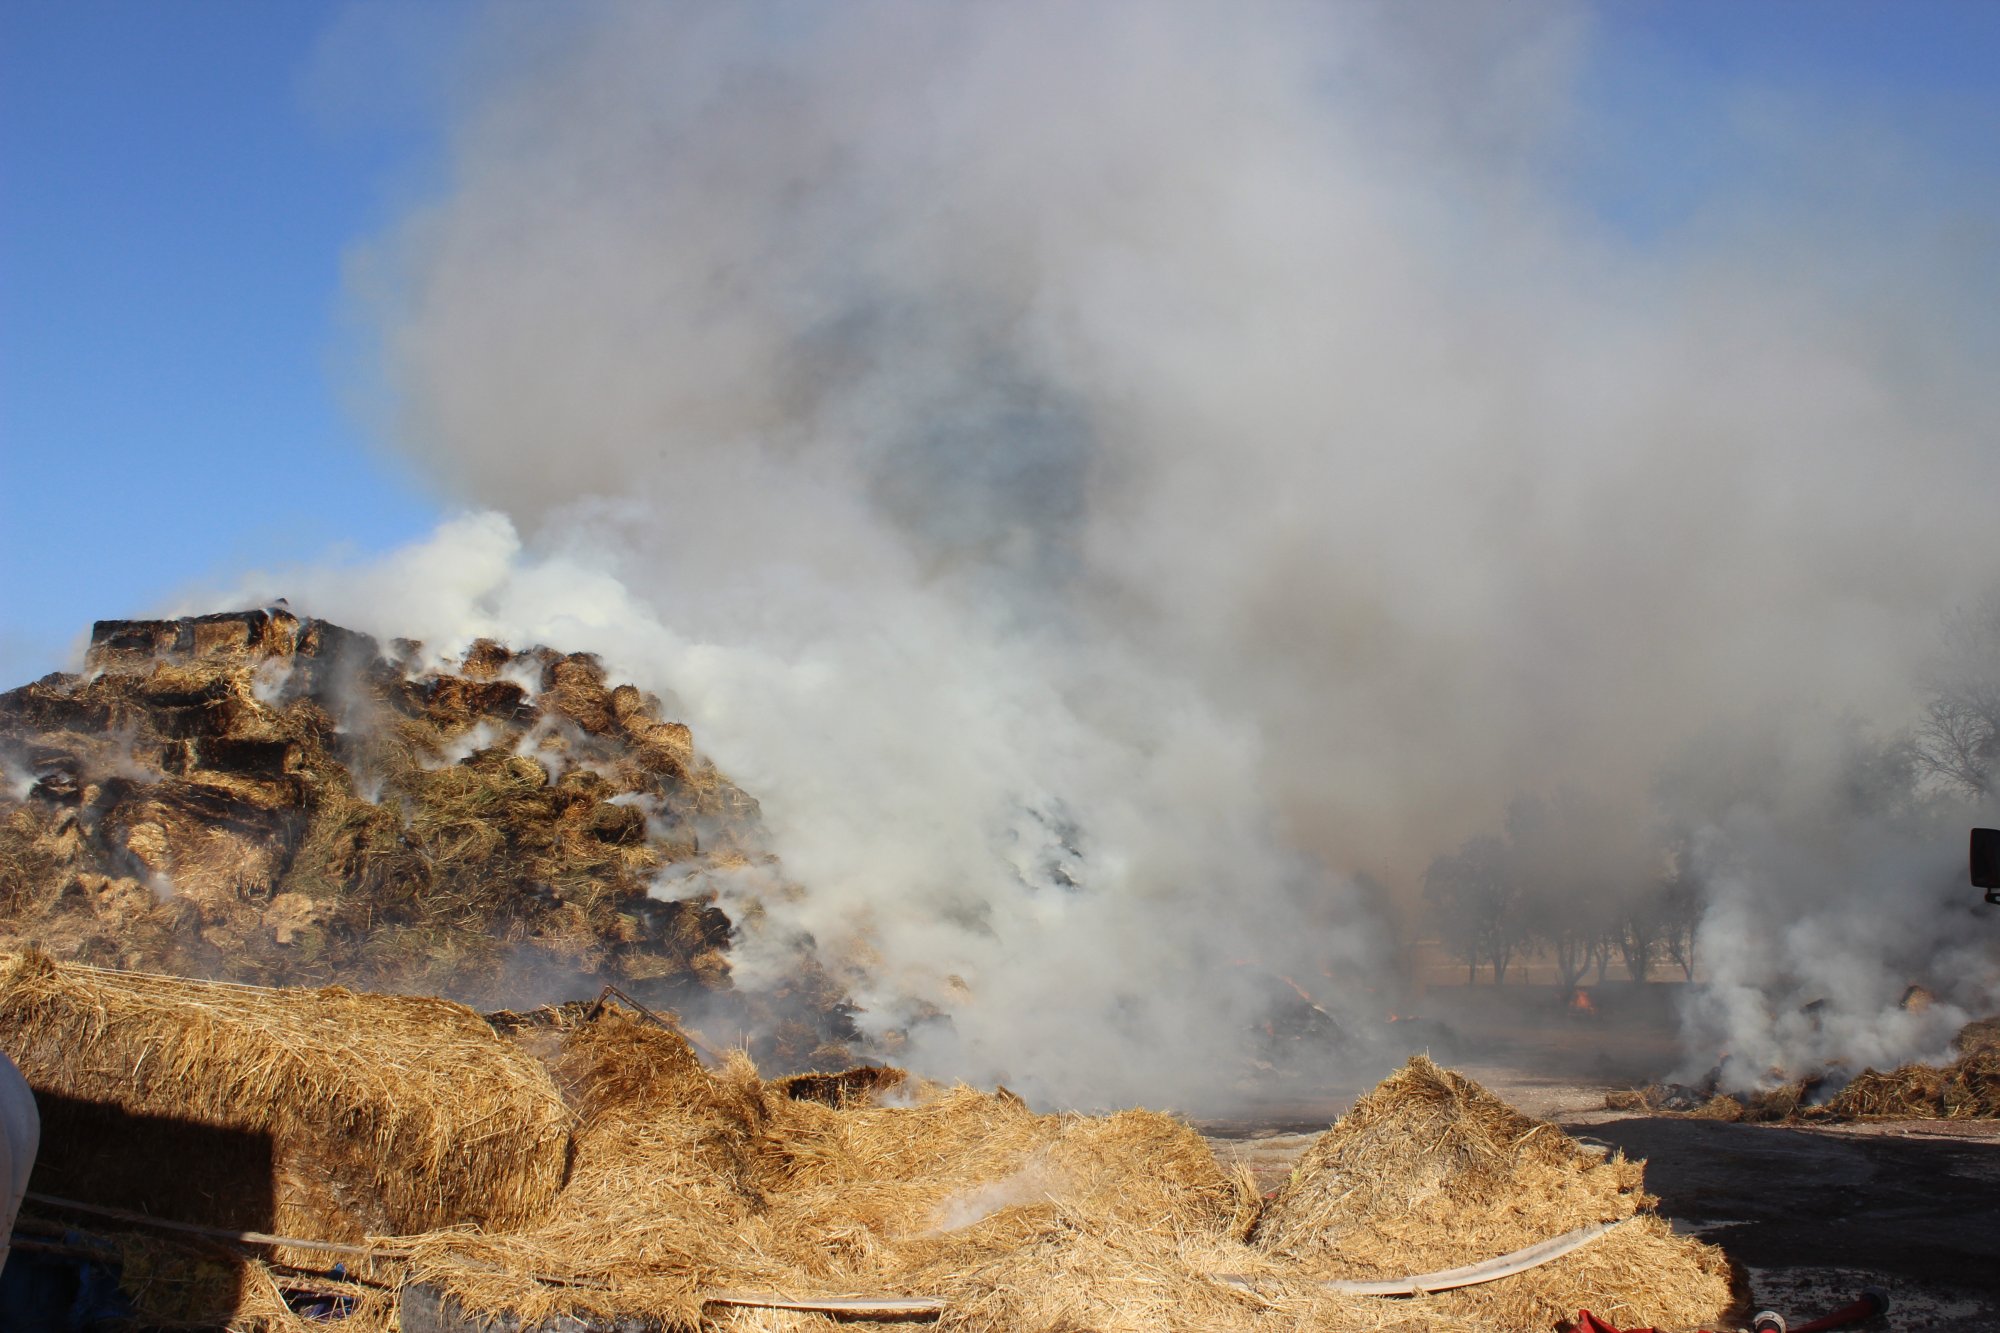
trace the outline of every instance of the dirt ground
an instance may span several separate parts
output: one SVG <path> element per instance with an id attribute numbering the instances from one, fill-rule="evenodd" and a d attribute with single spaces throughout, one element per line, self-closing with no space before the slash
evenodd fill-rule
<path id="1" fill-rule="evenodd" d="M 1426 994 L 1422 1028 L 1430 1051 L 1529 1114 L 1552 1120 L 1577 1137 L 1645 1159 L 1647 1184 L 1674 1225 L 1720 1246 L 1745 1272 L 1757 1309 L 1776 1309 L 1796 1325 L 1846 1304 L 1871 1285 L 1890 1294 L 1891 1311 L 1857 1328 L 1912 1332 L 2000 1330 L 2000 1122 L 1908 1121 L 1813 1127 L 1736 1124 L 1609 1112 L 1603 1106 L 1606 1091 L 1673 1074 L 1683 1057 L 1674 1039 L 1677 986 L 1658 984 L 1593 987 L 1596 1014 L 1573 1015 L 1543 987 L 1439 987 Z M 1322 1098 L 1298 1097 L 1242 1115 L 1201 1122 L 1221 1157 L 1247 1165 L 1263 1189 L 1275 1189 L 1314 1137 L 1361 1089 L 1328 1088 Z"/>

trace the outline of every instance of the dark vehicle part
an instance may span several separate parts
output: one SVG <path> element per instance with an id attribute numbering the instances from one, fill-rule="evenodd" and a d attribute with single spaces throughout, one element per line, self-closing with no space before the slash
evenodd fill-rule
<path id="1" fill-rule="evenodd" d="M 1989 904 L 2000 904 L 2000 829 L 1974 827 L 1971 831 L 1969 860 L 1970 878 L 1973 886 L 1985 890 L 1985 901 Z"/>

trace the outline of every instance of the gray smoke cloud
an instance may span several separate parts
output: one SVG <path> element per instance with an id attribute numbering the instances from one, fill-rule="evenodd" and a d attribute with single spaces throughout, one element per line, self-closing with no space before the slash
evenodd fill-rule
<path id="1" fill-rule="evenodd" d="M 786 873 L 809 890 L 772 908 L 839 959 L 879 1028 L 940 1008 L 905 1055 L 925 1070 L 1010 1081 L 1059 1100 L 1176 1096 L 1239 1041 L 1257 991 L 1247 960 L 1359 1005 L 1388 951 L 1385 906 L 1348 876 L 1411 887 L 1431 853 L 1496 822 L 1513 795 L 1573 785 L 1644 822 L 1657 769 L 1715 717 L 1772 716 L 1801 697 L 1897 721 L 1938 615 L 1996 572 L 1967 507 L 2000 491 L 1995 402 L 1952 258 L 1786 188 L 1644 247 L 1597 222 L 1566 184 L 1592 22 L 1584 7 L 861 3 L 602 4 L 508 24 L 456 130 L 449 186 L 354 263 L 378 336 L 394 439 L 472 510 L 419 549 L 306 586 L 313 612 L 450 647 L 480 633 L 600 650 L 620 673 L 666 693 L 724 769 L 762 799 Z M 1802 127 L 1800 164 L 1826 150 Z"/>

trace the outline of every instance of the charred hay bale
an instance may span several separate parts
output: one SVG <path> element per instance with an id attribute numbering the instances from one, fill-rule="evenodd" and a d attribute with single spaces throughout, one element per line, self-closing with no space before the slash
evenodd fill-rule
<path id="1" fill-rule="evenodd" d="M 452 675 L 438 675 L 425 678 L 418 691 L 429 721 L 468 724 L 480 719 L 493 719 L 516 724 L 531 724 L 538 714 L 524 689 L 514 682 L 501 680 L 481 680 Z"/>
<path id="2" fill-rule="evenodd" d="M 301 621 L 285 609 L 272 608 L 218 613 L 170 620 L 107 620 L 95 622 L 86 659 L 88 670 L 97 671 L 138 668 L 164 658 L 279 656 L 290 654 L 298 647 Z"/>
<path id="3" fill-rule="evenodd" d="M 1595 1223 L 1632 1221 L 1548 1265 L 1500 1281 L 1429 1297 L 1454 1327 L 1547 1327 L 1581 1307 L 1615 1313 L 1617 1323 L 1690 1326 L 1712 1319 L 1732 1301 L 1727 1266 L 1719 1250 L 1671 1233 L 1644 1192 L 1642 1164 L 1589 1151 L 1551 1124 L 1524 1116 L 1472 1082 L 1417 1055 L 1362 1099 L 1306 1152 L 1257 1224 L 1254 1243 L 1268 1253 L 1296 1261 L 1329 1278 L 1389 1279 L 1454 1267 L 1533 1245 Z"/>
<path id="4" fill-rule="evenodd" d="M 147 873 L 162 890 L 191 893 L 205 900 L 240 896 L 267 897 L 281 878 L 308 822 L 302 796 L 292 782 L 263 782 L 220 774 L 203 774 L 198 778 L 167 778 L 144 786 L 115 779 L 105 784 L 94 838 L 110 865 Z"/>
<path id="5" fill-rule="evenodd" d="M 1949 1118 L 2000 1118 L 2000 1048 L 1981 1047 L 1954 1064 L 1941 1096 L 1942 1113 Z"/>
<path id="6" fill-rule="evenodd" d="M 1975 1020 L 1965 1025 L 1954 1038 L 1953 1047 L 1962 1056 L 1968 1056 L 1983 1050 L 2000 1050 L 2000 1015 Z"/>
<path id="7" fill-rule="evenodd" d="M 1885 1072 L 1868 1069 L 1859 1074 L 1823 1106 L 1815 1109 L 1815 1118 L 1837 1120 L 1876 1118 L 1929 1118 L 1938 1115 L 1942 1089 L 1946 1076 L 1942 1070 L 1920 1065 L 1911 1065 Z"/>
<path id="8" fill-rule="evenodd" d="M 521 1224 L 546 1212 L 565 1178 L 571 1116 L 546 1072 L 464 1007 L 437 999 L 360 994 L 341 989 L 275 990 L 99 970 L 26 952 L 0 963 L 0 1043 L 33 1083 L 44 1112 L 43 1156 L 36 1178 L 48 1192 L 199 1222 L 336 1241 L 465 1224 L 499 1227 Z"/>
<path id="9" fill-rule="evenodd" d="M 479 638 L 465 651 L 460 660 L 460 672 L 464 677 L 477 681 L 491 681 L 514 660 L 515 655 L 505 645 L 488 638 Z"/>
<path id="10" fill-rule="evenodd" d="M 611 692 L 606 686 L 604 667 L 593 654 L 578 653 L 559 658 L 548 667 L 543 676 L 542 706 L 568 719 L 591 735 L 610 736 L 619 729 Z"/>
<path id="11" fill-rule="evenodd" d="M 1806 1117 L 1823 1120 L 2000 1118 L 2000 1049 L 1980 1047 L 1947 1066 L 1906 1065 L 1892 1071 L 1865 1070 L 1823 1106 L 1808 1109 Z"/>
<path id="12" fill-rule="evenodd" d="M 883 1065 L 864 1065 L 837 1072 L 813 1072 L 794 1075 L 774 1081 L 770 1086 L 792 1100 L 811 1101 L 835 1108 L 869 1104 L 881 1095 L 906 1084 L 910 1078 L 905 1070 Z"/>

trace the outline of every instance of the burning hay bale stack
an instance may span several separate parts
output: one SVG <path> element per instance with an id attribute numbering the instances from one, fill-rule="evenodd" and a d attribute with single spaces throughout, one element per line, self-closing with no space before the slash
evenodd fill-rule
<path id="1" fill-rule="evenodd" d="M 102 971 L 29 953 L 0 961 L 0 1043 L 32 1083 L 43 1118 L 42 1149 L 34 1180 L 42 1192 L 189 1222 L 338 1242 L 467 1224 L 506 1229 L 548 1211 L 565 1179 L 572 1117 L 544 1068 L 499 1037 L 473 1012 L 445 1001 L 325 990 L 274 990 Z"/>
<path id="2" fill-rule="evenodd" d="M 715 904 L 711 877 L 763 865 L 756 804 L 697 753 L 687 727 L 662 719 L 658 701 L 629 684 L 613 684 L 592 656 L 477 642 L 455 662 L 431 663 L 411 641 L 389 643 L 274 608 L 176 620 L 98 622 L 83 675 L 53 675 L 0 696 L 0 947 L 32 947 L 93 965 L 267 984 L 352 983 L 393 990 L 451 994 L 490 1006 L 538 998 L 535 978 L 599 977 L 666 1005 L 713 999 L 757 1007 L 755 1027 L 786 1036 L 765 1058 L 842 1064 L 848 1031 L 838 991 L 804 954 L 784 997 L 735 996 L 727 957 L 734 926 Z"/>

